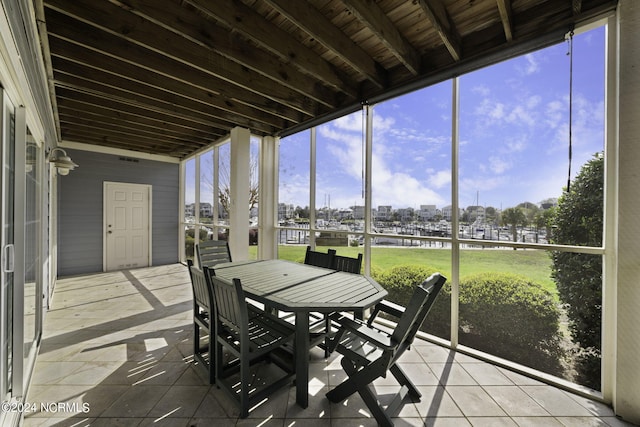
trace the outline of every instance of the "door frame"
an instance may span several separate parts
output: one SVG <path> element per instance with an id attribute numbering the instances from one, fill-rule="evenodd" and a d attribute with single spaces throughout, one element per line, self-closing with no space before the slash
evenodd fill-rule
<path id="1" fill-rule="evenodd" d="M 107 240 L 108 227 L 107 220 L 108 205 L 107 188 L 110 185 L 117 185 L 134 186 L 147 191 L 148 215 L 148 266 L 152 266 L 152 236 L 153 232 L 152 217 L 152 185 L 125 182 L 111 181 L 104 181 L 103 184 L 103 271 L 107 272 L 108 261 Z"/>

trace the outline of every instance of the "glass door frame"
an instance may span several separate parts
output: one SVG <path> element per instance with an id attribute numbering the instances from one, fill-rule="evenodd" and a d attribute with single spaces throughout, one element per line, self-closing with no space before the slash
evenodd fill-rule
<path id="1" fill-rule="evenodd" d="M 3 401 L 18 401 L 24 398 L 32 372 L 42 331 L 43 307 L 39 297 L 42 293 L 43 286 L 42 265 L 42 227 L 36 227 L 33 244 L 39 260 L 35 266 L 35 307 L 33 336 L 29 337 L 31 345 L 25 349 L 25 270 L 26 226 L 27 137 L 26 112 L 24 107 L 15 105 L 6 93 L 0 87 L 0 104 L 1 112 L 0 139 L 2 143 L 2 181 L 1 214 L 4 222 L 12 219 L 13 225 L 8 233 L 3 225 L 1 246 L 2 250 L 1 264 L 2 308 L 3 314 L 0 326 L 0 332 L 3 344 L 0 348 L 0 392 Z M 42 197 L 43 175 L 42 144 L 37 144 L 37 154 L 32 170 L 36 171 L 40 184 L 34 188 L 39 220 L 43 221 Z M 7 280 L 6 274 L 10 274 L 13 279 Z"/>

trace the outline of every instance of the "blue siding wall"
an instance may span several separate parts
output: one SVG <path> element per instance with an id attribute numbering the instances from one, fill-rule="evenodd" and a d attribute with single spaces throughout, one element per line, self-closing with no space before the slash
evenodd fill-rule
<path id="1" fill-rule="evenodd" d="M 178 262 L 179 196 L 179 165 L 170 163 L 76 150 L 64 149 L 79 167 L 66 176 L 59 176 L 58 181 L 58 272 L 60 276 L 98 272 L 103 270 L 103 182 L 108 181 L 152 185 L 152 257 L 153 266 Z"/>

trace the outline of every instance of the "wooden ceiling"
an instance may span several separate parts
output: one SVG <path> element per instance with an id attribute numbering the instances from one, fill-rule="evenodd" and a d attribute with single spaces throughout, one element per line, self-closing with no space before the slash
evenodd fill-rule
<path id="1" fill-rule="evenodd" d="M 54 109 L 61 141 L 70 141 L 182 158 L 228 134 L 234 126 L 248 127 L 255 135 L 281 135 L 357 109 L 362 103 L 378 100 L 444 79 L 473 68 L 560 40 L 573 27 L 614 10 L 617 0 L 131 0 L 35 0 L 42 20 L 39 24 L 45 57 L 50 58 L 50 87 L 54 94 Z"/>

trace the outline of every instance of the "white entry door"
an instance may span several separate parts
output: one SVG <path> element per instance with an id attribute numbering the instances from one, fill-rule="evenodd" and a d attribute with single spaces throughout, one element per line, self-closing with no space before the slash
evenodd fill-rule
<path id="1" fill-rule="evenodd" d="M 104 182 L 104 217 L 105 249 L 104 270 L 108 271 L 151 266 L 151 185 L 146 185 L 111 182 Z"/>

